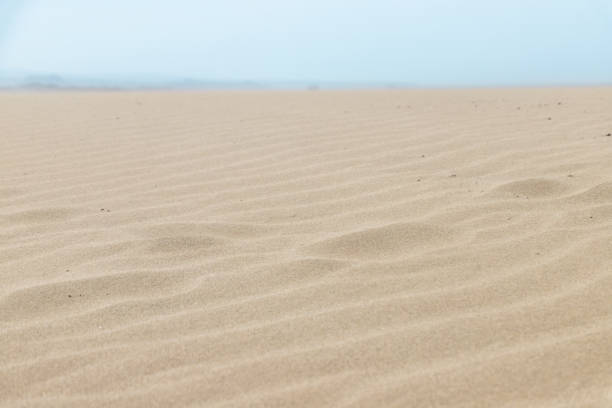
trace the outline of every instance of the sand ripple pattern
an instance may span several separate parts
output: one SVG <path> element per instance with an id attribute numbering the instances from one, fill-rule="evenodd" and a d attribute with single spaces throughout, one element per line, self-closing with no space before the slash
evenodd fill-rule
<path id="1" fill-rule="evenodd" d="M 373 407 L 612 407 L 612 136 L 612 92 L 611 88 L 551 89 L 493 90 L 145 93 L 3 93 L 0 102 L 0 407 L 230 407 L 234 406 Z"/>

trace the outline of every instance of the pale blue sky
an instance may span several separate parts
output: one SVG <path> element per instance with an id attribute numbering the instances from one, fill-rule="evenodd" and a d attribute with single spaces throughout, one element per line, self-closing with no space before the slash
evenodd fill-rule
<path id="1" fill-rule="evenodd" d="M 468 85 L 612 83 L 612 0 L 421 0 L 312 0 L 306 1 L 272 0 L 0 0 L 0 71 L 24 71 L 100 77 L 109 76 L 135 76 L 188 77 L 212 80 L 332 81 L 400 82 L 418 85 Z"/>

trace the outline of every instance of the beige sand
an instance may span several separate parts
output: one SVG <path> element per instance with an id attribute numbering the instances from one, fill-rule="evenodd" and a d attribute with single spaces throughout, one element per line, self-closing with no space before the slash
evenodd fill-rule
<path id="1" fill-rule="evenodd" d="M 153 93 L 4 93 L 0 102 L 0 405 L 13 407 L 327 406 L 468 407 L 612 407 L 612 136 L 612 88 L 490 90 Z"/>

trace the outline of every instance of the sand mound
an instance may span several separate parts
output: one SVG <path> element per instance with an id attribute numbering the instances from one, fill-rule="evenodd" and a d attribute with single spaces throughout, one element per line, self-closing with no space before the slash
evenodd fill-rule
<path id="1" fill-rule="evenodd" d="M 381 227 L 363 229 L 359 231 L 342 235 L 338 237 L 331 238 L 315 244 L 310 249 L 315 253 L 332 257 L 349 258 L 387 258 L 404 254 L 409 254 L 410 252 L 428 245 L 439 244 L 452 237 L 452 231 L 447 228 L 424 224 L 414 223 L 402 223 L 389 225 Z"/>
<path id="2" fill-rule="evenodd" d="M 508 193 L 519 196 L 539 198 L 555 196 L 564 192 L 567 188 L 563 183 L 554 180 L 540 179 L 534 179 L 530 179 L 515 181 L 503 184 L 496 189 L 496 191 Z"/>

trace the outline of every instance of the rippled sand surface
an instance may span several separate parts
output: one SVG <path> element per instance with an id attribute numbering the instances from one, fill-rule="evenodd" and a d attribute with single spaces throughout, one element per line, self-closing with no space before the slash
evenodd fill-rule
<path id="1" fill-rule="evenodd" d="M 172 406 L 413 407 L 612 407 L 612 88 L 552 89 L 335 91 L 295 92 L 3 93 L 0 98 L 0 403 L 1 407 L 167 407 Z"/>

